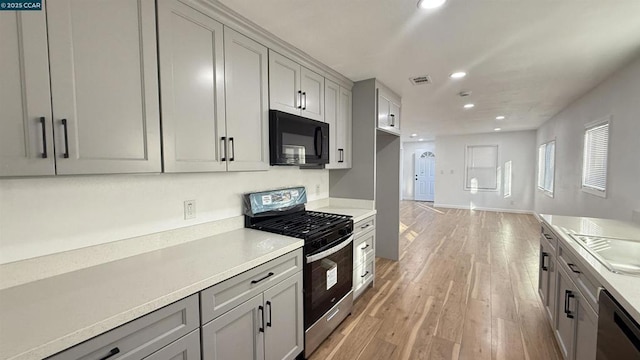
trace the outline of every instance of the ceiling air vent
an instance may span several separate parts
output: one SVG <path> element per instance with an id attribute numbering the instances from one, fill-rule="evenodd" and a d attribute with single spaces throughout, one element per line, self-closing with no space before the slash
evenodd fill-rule
<path id="1" fill-rule="evenodd" d="M 411 77 L 410 80 L 413 85 L 420 85 L 431 84 L 432 82 L 430 76 L 426 75 L 421 76 Z"/>

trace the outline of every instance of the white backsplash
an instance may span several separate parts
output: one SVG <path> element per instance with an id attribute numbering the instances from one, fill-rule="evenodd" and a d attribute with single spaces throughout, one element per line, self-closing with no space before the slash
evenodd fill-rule
<path id="1" fill-rule="evenodd" d="M 116 175 L 7 179 L 0 180 L 0 264 L 131 238 L 202 223 L 235 217 L 241 215 L 241 193 L 292 186 L 306 186 L 309 202 L 329 198 L 329 170 L 301 170 L 297 168 L 272 167 L 269 171 L 232 173 Z M 184 220 L 183 200 L 196 200 L 196 219 Z"/>

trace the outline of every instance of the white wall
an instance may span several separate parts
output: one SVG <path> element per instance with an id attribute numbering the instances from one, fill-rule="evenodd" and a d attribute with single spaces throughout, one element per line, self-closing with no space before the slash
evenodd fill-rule
<path id="1" fill-rule="evenodd" d="M 640 207 L 640 57 L 626 67 L 620 70 L 555 116 L 539 128 L 537 134 L 537 144 L 556 138 L 555 198 L 550 198 L 539 191 L 535 190 L 535 212 L 542 213 L 609 218 L 632 220 L 632 211 Z M 607 189 L 607 198 L 602 198 L 586 193 L 581 190 L 584 125 L 601 119 L 611 115 L 609 147 Z"/>
<path id="2" fill-rule="evenodd" d="M 435 148 L 435 142 L 431 141 L 427 141 L 425 142 L 403 142 L 401 152 L 402 152 L 401 183 L 401 189 L 402 199 L 407 200 L 414 200 L 415 173 L 415 154 L 417 150 L 426 151 L 430 151 L 437 155 Z"/>
<path id="3" fill-rule="evenodd" d="M 534 207 L 533 197 L 535 182 L 536 153 L 535 149 L 536 131 L 505 132 L 484 134 L 436 137 L 435 146 L 437 150 L 436 157 L 435 205 L 444 207 L 473 208 L 512 211 L 532 211 Z M 465 162 L 466 145 L 498 145 L 498 162 L 500 166 L 500 174 L 505 162 L 512 161 L 512 195 L 505 199 L 501 185 L 499 191 L 479 191 L 475 192 L 464 190 Z"/>
<path id="4" fill-rule="evenodd" d="M 300 170 L 296 168 L 274 168 L 265 172 L 223 173 L 209 174 L 168 174 L 85 176 L 11 179 L 0 180 L 0 264 L 128 238 L 241 215 L 241 194 L 252 191 L 299 185 L 307 187 L 309 202 L 328 197 L 328 170 Z M 183 220 L 183 200 L 196 199 L 196 219 Z"/>

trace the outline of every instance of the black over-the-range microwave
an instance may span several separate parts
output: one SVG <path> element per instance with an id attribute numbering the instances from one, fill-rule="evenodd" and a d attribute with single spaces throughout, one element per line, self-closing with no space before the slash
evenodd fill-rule
<path id="1" fill-rule="evenodd" d="M 269 133 L 270 165 L 291 165 L 305 167 L 321 167 L 325 164 L 329 164 L 329 124 L 276 110 L 270 110 L 269 117 Z"/>

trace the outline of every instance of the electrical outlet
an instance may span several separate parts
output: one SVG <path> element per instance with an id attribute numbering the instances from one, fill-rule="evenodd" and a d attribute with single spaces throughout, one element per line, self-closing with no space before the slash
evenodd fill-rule
<path id="1" fill-rule="evenodd" d="M 193 219 L 196 217 L 196 200 L 185 200 L 184 203 L 184 220 Z"/>

